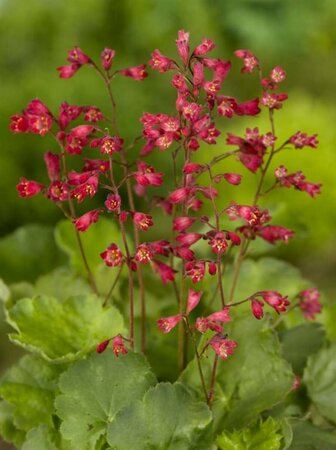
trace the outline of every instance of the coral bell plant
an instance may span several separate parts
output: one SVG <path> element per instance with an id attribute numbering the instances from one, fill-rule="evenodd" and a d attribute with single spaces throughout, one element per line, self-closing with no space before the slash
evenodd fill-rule
<path id="1" fill-rule="evenodd" d="M 0 391 L 3 397 L 1 430 L 5 438 L 23 448 L 82 449 L 143 449 L 152 448 L 187 449 L 240 448 L 289 448 L 293 434 L 301 425 L 311 398 L 324 418 L 332 420 L 318 398 L 313 374 L 318 346 L 304 351 L 298 364 L 296 355 L 302 352 L 295 336 L 309 343 L 319 332 L 313 323 L 322 310 L 319 291 L 301 278 L 290 264 L 271 258 L 256 258 L 253 247 L 263 244 L 290 243 L 295 231 L 273 221 L 267 201 L 277 189 L 294 188 L 316 198 L 322 185 L 307 180 L 301 170 L 291 173 L 281 162 L 282 152 L 290 152 L 294 161 L 297 149 L 316 149 L 317 137 L 299 131 L 282 141 L 277 136 L 276 116 L 288 100 L 281 88 L 287 73 L 278 65 L 265 74 L 260 60 L 249 50 L 236 50 L 234 62 L 209 56 L 216 44 L 207 38 L 194 48 L 189 44 L 189 33 L 181 30 L 176 41 L 177 55 L 169 57 L 155 49 L 147 65 L 119 68 L 115 50 L 105 47 L 98 62 L 76 47 L 68 52 L 68 64 L 58 68 L 60 78 L 67 80 L 85 70 L 93 70 L 104 85 L 111 109 L 107 112 L 94 105 L 75 105 L 62 101 L 58 112 L 52 111 L 39 99 L 32 100 L 22 112 L 11 116 L 10 130 L 15 133 L 34 133 L 49 139 L 44 157 L 47 176 L 37 181 L 21 177 L 16 189 L 21 198 L 41 196 L 54 203 L 66 217 L 56 228 L 56 243 L 70 255 L 70 266 L 49 273 L 27 292 L 8 288 L 5 303 L 7 321 L 15 328 L 10 340 L 32 351 L 4 376 Z M 170 111 L 144 112 L 139 119 L 142 133 L 128 142 L 117 118 L 125 112 L 117 105 L 114 81 L 119 77 L 129 77 L 125 82 L 146 82 L 167 72 L 176 100 Z M 243 77 L 251 74 L 257 89 L 254 99 L 236 98 L 225 92 L 225 81 L 233 64 L 240 65 Z M 267 115 L 267 129 L 249 128 L 237 135 L 230 132 L 230 120 L 237 116 L 258 116 Z M 244 205 L 227 194 L 244 186 L 244 177 L 251 172 L 256 184 Z M 229 160 L 235 161 L 237 172 L 227 167 Z M 300 378 L 309 392 L 300 392 Z M 21 391 L 14 395 L 15 384 L 21 383 Z M 19 402 L 24 392 L 28 405 Z M 155 154 L 165 161 L 160 166 Z M 289 356 L 284 349 L 294 347 Z M 29 406 L 34 413 L 25 414 Z"/>

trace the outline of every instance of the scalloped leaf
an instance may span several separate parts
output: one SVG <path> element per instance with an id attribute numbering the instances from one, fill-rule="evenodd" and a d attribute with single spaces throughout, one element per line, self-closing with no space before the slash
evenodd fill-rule
<path id="1" fill-rule="evenodd" d="M 18 332 L 10 334 L 11 341 L 31 351 L 36 352 L 49 361 L 59 363 L 75 360 L 89 352 L 100 342 L 117 334 L 124 332 L 123 318 L 117 309 L 112 306 L 103 308 L 101 300 L 94 295 L 86 295 L 74 296 L 64 300 L 45 296 L 21 299 L 8 311 L 9 322 Z"/>
<path id="2" fill-rule="evenodd" d="M 113 421 L 108 426 L 107 441 L 115 450 L 127 450 L 131 449 L 144 450 L 151 448 L 169 450 L 189 450 L 193 449 L 201 450 L 210 448 L 211 442 L 207 439 L 206 435 L 212 420 L 212 415 L 206 404 L 195 400 L 183 384 L 177 383 L 173 385 L 169 383 L 160 383 L 146 393 L 142 401 L 135 402 L 119 412 Z"/>
<path id="3" fill-rule="evenodd" d="M 70 448 L 74 450 L 93 450 L 98 440 L 105 436 L 107 424 L 113 421 L 120 410 L 130 404 L 142 398 L 144 394 L 156 381 L 155 377 L 144 357 L 138 354 L 130 353 L 116 358 L 111 352 L 107 351 L 102 354 L 91 354 L 87 360 L 78 361 L 73 365 L 61 376 L 59 385 L 61 393 L 57 398 L 55 402 L 57 413 L 63 421 L 60 430 L 64 439 L 70 441 Z"/>
<path id="4" fill-rule="evenodd" d="M 307 366 L 305 370 L 303 379 L 307 387 L 309 396 L 320 412 L 324 417 L 336 423 L 336 380 L 335 376 L 336 370 L 336 342 L 327 348 L 324 348 L 316 354 L 311 356 L 308 360 Z"/>
<path id="5" fill-rule="evenodd" d="M 318 449 L 325 450 L 334 450 L 336 447 L 336 429 L 323 429 L 316 427 L 309 422 L 305 421 L 295 421 L 292 426 L 293 428 L 293 439 L 292 443 L 289 448 L 289 450 L 314 450 Z"/>
<path id="6" fill-rule="evenodd" d="M 247 315 L 244 314 L 233 318 L 231 323 L 226 324 L 225 330 L 229 335 L 229 337 L 237 342 L 238 346 L 233 356 L 224 361 L 219 361 L 217 372 L 217 383 L 215 387 L 215 398 L 214 409 L 220 429 L 224 428 L 228 430 L 237 429 L 245 427 L 258 418 L 259 414 L 283 400 L 290 391 L 293 380 L 293 374 L 289 364 L 282 356 L 280 345 L 276 333 L 270 330 L 268 326 L 263 322 L 256 320 L 251 314 Z M 187 367 L 180 379 L 197 390 L 201 397 L 202 393 L 196 363 L 194 359 Z M 212 366 L 211 362 L 212 358 L 203 358 L 202 365 L 207 384 L 210 385 L 211 372 Z"/>
<path id="7" fill-rule="evenodd" d="M 2 405 L 0 417 L 1 427 L 5 429 L 4 437 L 9 440 L 14 442 L 21 441 L 24 435 L 22 432 L 26 432 L 42 423 L 53 427 L 52 415 L 54 414 L 54 406 L 53 404 L 59 376 L 64 368 L 62 365 L 51 365 L 38 356 L 32 355 L 26 355 L 20 359 L 18 363 L 9 369 L 2 378 L 0 384 L 0 395 L 6 400 Z"/>

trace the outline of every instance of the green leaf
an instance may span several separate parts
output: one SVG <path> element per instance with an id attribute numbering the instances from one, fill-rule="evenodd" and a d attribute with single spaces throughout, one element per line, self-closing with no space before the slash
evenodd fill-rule
<path id="1" fill-rule="evenodd" d="M 23 280 L 34 280 L 37 276 L 48 272 L 59 265 L 64 259 L 63 255 L 56 246 L 52 228 L 39 225 L 28 225 L 19 228 L 12 233 L 0 239 L 0 260 L 5 262 L 1 268 L 1 274 L 4 280 L 8 283 L 17 282 Z"/>
<path id="2" fill-rule="evenodd" d="M 22 450 L 60 450 L 60 448 L 56 446 L 53 438 L 53 434 L 49 427 L 45 425 L 40 425 L 39 427 L 31 429 L 27 435 L 26 441 L 25 441 L 23 447 L 22 445 Z"/>
<path id="3" fill-rule="evenodd" d="M 308 360 L 307 366 L 305 370 L 303 379 L 307 387 L 308 393 L 311 399 L 321 414 L 328 419 L 336 423 L 336 379 L 335 375 L 336 371 L 336 342 L 328 348 L 324 348 L 316 354 L 311 356 Z"/>
<path id="4" fill-rule="evenodd" d="M 53 297 L 41 296 L 19 300 L 8 312 L 9 322 L 18 332 L 10 334 L 11 341 L 27 349 L 38 353 L 48 360 L 58 363 L 72 361 L 89 352 L 100 342 L 112 336 L 124 332 L 123 320 L 118 310 L 112 306 L 104 308 L 99 298 L 92 294 L 71 297 L 65 300 L 60 300 Z"/>
<path id="5" fill-rule="evenodd" d="M 2 279 L 0 279 L 0 300 L 4 302 L 6 304 L 8 301 L 10 297 L 10 291 L 7 285 L 6 285 Z"/>
<path id="6" fill-rule="evenodd" d="M 59 376 L 63 369 L 61 365 L 57 366 L 49 364 L 39 357 L 31 355 L 27 355 L 20 359 L 18 363 L 8 370 L 2 378 L 0 385 L 0 394 L 10 406 L 6 406 L 1 410 L 7 413 L 7 418 L 5 422 L 10 420 L 13 427 L 23 431 L 28 431 L 42 423 L 53 426 L 52 417 L 54 413 L 54 408 L 53 404 Z"/>
<path id="7" fill-rule="evenodd" d="M 108 425 L 107 440 L 112 447 L 118 450 L 145 450 L 151 448 L 159 450 L 188 450 L 192 449 L 203 450 L 210 448 L 210 442 L 205 439 L 205 435 L 212 418 L 211 413 L 206 404 L 195 400 L 186 388 L 180 383 L 173 384 L 165 383 L 160 383 L 146 393 L 142 401 L 135 402 L 119 412 L 113 421 Z"/>
<path id="8" fill-rule="evenodd" d="M 0 435 L 8 442 L 14 443 L 17 447 L 21 446 L 25 438 L 25 432 L 19 429 L 14 425 L 13 420 L 13 415 L 15 410 L 15 406 L 6 402 L 7 401 L 0 401 Z"/>
<path id="9" fill-rule="evenodd" d="M 147 362 L 141 355 L 130 353 L 116 358 L 110 351 L 106 351 L 102 354 L 91 354 L 87 360 L 78 361 L 67 370 L 61 377 L 59 386 L 62 394 L 56 398 L 56 407 L 57 413 L 62 420 L 61 431 L 64 439 L 71 441 L 70 449 L 93 450 L 97 441 L 106 431 L 107 424 L 113 421 L 118 411 L 130 404 L 142 398 L 144 394 L 155 382 L 155 378 Z"/>
<path id="10" fill-rule="evenodd" d="M 279 335 L 283 351 L 284 358 L 292 365 L 294 373 L 301 376 L 305 367 L 308 357 L 318 351 L 323 345 L 325 341 L 325 331 L 321 325 L 314 323 L 308 323 L 283 331 Z"/>
<path id="11" fill-rule="evenodd" d="M 217 438 L 216 443 L 221 450 L 279 450 L 281 445 L 282 436 L 281 431 L 281 423 L 270 417 L 268 419 L 252 427 L 232 432 L 224 432 Z"/>
<path id="12" fill-rule="evenodd" d="M 233 356 L 224 361 L 219 361 L 217 373 L 217 383 L 215 387 L 215 396 L 214 411 L 220 426 L 228 430 L 243 428 L 259 418 L 259 414 L 275 405 L 285 398 L 291 388 L 293 380 L 293 374 L 288 363 L 282 358 L 281 350 L 276 333 L 270 330 L 267 324 L 257 320 L 251 314 L 233 317 L 233 321 L 226 325 L 225 329 L 231 339 L 237 342 L 238 346 Z M 195 361 L 192 361 L 182 375 L 181 379 L 201 393 L 199 377 Z M 209 358 L 201 360 L 208 386 L 210 384 L 211 370 L 212 366 L 211 362 Z M 212 349 L 208 349 L 209 354 Z"/>
<path id="13" fill-rule="evenodd" d="M 241 300 L 258 291 L 267 290 L 276 290 L 290 297 L 295 295 L 301 290 L 310 285 L 302 276 L 297 268 L 287 262 L 274 258 L 267 257 L 256 260 L 247 259 L 242 263 L 238 284 L 235 293 L 234 300 Z M 232 275 L 233 267 L 228 268 L 227 279 L 232 279 Z"/>
<path id="14" fill-rule="evenodd" d="M 56 270 L 37 279 L 34 289 L 34 295 L 42 295 L 54 297 L 61 300 L 65 300 L 72 296 L 90 294 L 92 290 L 86 280 L 73 274 L 69 269 L 63 267 Z"/>
<path id="15" fill-rule="evenodd" d="M 314 426 L 309 422 L 295 421 L 292 426 L 293 428 L 293 439 L 292 443 L 289 448 L 289 450 L 335 450 L 336 446 L 336 430 L 325 430 Z"/>
<path id="16" fill-rule="evenodd" d="M 108 219 L 101 217 L 99 221 L 93 225 L 84 233 L 80 233 L 81 238 L 87 259 L 89 262 L 91 269 L 94 273 L 102 262 L 99 254 L 106 249 L 113 241 L 122 248 L 122 240 L 120 232 L 118 228 L 113 221 L 113 218 Z M 60 248 L 66 252 L 70 259 L 71 266 L 79 273 L 85 276 L 87 274 L 83 263 L 76 236 L 74 225 L 68 220 L 62 220 L 56 225 L 55 233 L 56 241 Z"/>

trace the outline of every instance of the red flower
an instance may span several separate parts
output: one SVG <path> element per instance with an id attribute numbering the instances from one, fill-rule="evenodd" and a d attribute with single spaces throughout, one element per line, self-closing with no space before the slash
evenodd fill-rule
<path id="1" fill-rule="evenodd" d="M 96 350 L 97 353 L 101 353 L 105 351 L 108 345 L 109 345 L 110 339 L 108 340 L 106 340 L 97 345 Z"/>
<path id="2" fill-rule="evenodd" d="M 98 175 L 94 175 L 89 177 L 85 183 L 81 184 L 74 189 L 71 193 L 71 198 L 75 198 L 78 202 L 79 203 L 83 201 L 87 196 L 93 197 L 96 193 L 98 189 Z"/>
<path id="3" fill-rule="evenodd" d="M 201 43 L 195 49 L 193 53 L 194 56 L 202 56 L 209 52 L 215 48 L 215 44 L 214 43 L 211 39 L 207 38 L 204 38 Z"/>
<path id="4" fill-rule="evenodd" d="M 236 348 L 238 344 L 235 341 L 228 339 L 220 334 L 216 334 L 209 342 L 209 343 L 217 355 L 222 359 L 226 359 L 231 355 L 234 353 L 234 349 Z"/>
<path id="5" fill-rule="evenodd" d="M 196 218 L 194 217 L 176 217 L 173 221 L 173 231 L 183 232 L 184 231 L 187 229 L 195 222 Z"/>
<path id="6" fill-rule="evenodd" d="M 138 162 L 137 167 L 138 165 L 138 172 L 134 172 L 134 176 L 138 184 L 142 186 L 147 186 L 149 185 L 154 186 L 160 186 L 163 182 L 163 173 L 159 172 L 155 172 L 155 171 L 154 167 L 147 164 L 143 162 Z"/>
<path id="7" fill-rule="evenodd" d="M 44 159 L 47 169 L 48 174 L 50 181 L 54 181 L 59 180 L 60 176 L 60 156 L 49 151 L 44 154 Z"/>
<path id="8" fill-rule="evenodd" d="M 270 76 L 271 80 L 275 83 L 279 83 L 285 80 L 286 76 L 286 71 L 279 66 L 276 66 L 276 67 L 272 69 Z"/>
<path id="9" fill-rule="evenodd" d="M 75 75 L 75 74 L 79 69 L 81 66 L 80 64 L 74 63 L 72 64 L 58 67 L 57 70 L 59 73 L 59 77 L 63 79 L 68 79 Z"/>
<path id="10" fill-rule="evenodd" d="M 75 48 L 69 51 L 68 50 L 68 55 L 67 60 L 71 63 L 75 63 L 81 65 L 83 65 L 91 62 L 90 58 L 85 54 L 83 52 L 79 47 L 73 47 Z"/>
<path id="11" fill-rule="evenodd" d="M 241 70 L 242 73 L 251 73 L 253 72 L 255 68 L 259 68 L 259 62 L 255 55 L 251 52 L 248 50 L 238 50 L 234 52 L 235 56 L 241 59 L 243 59 L 244 65 L 244 66 Z"/>
<path id="12" fill-rule="evenodd" d="M 153 263 L 153 267 L 154 271 L 158 273 L 163 283 L 164 284 L 165 284 L 170 281 L 174 281 L 175 273 L 177 273 L 178 272 L 171 267 L 160 261 L 154 259 Z"/>
<path id="13" fill-rule="evenodd" d="M 147 231 L 149 228 L 149 227 L 153 226 L 152 216 L 150 215 L 138 212 L 135 212 L 133 216 L 133 221 L 136 225 L 137 227 L 143 231 Z"/>
<path id="14" fill-rule="evenodd" d="M 225 252 L 228 246 L 228 244 L 226 240 L 225 235 L 223 232 L 216 232 L 211 238 L 208 243 L 212 248 L 212 251 L 217 254 L 221 254 Z"/>
<path id="15" fill-rule="evenodd" d="M 106 136 L 100 140 L 100 148 L 101 154 L 111 155 L 114 153 L 118 152 L 122 149 L 123 143 L 123 139 L 117 136 L 112 136 L 114 137 L 108 136 Z"/>
<path id="16" fill-rule="evenodd" d="M 159 328 L 162 332 L 166 334 L 168 333 L 181 321 L 182 317 L 179 313 L 178 315 L 162 318 L 157 320 L 157 324 Z"/>
<path id="17" fill-rule="evenodd" d="M 106 199 L 105 204 L 106 208 L 110 211 L 118 211 L 120 210 L 121 202 L 121 197 L 117 194 L 109 194 Z"/>
<path id="18" fill-rule="evenodd" d="M 102 51 L 101 56 L 101 63 L 103 68 L 107 71 L 111 68 L 113 60 L 115 56 L 115 50 L 108 48 L 106 48 Z"/>
<path id="19" fill-rule="evenodd" d="M 100 211 L 99 209 L 95 209 L 86 213 L 80 217 L 74 220 L 73 222 L 75 226 L 78 231 L 85 232 L 91 225 L 93 223 L 97 222 L 99 218 Z"/>
<path id="20" fill-rule="evenodd" d="M 305 133 L 299 131 L 293 135 L 289 140 L 290 143 L 294 145 L 295 148 L 300 149 L 306 146 L 313 148 L 316 148 L 318 144 L 317 136 L 316 134 L 309 136 Z"/>
<path id="21" fill-rule="evenodd" d="M 264 92 L 261 101 L 262 104 L 271 110 L 274 109 L 278 109 L 282 108 L 282 102 L 286 100 L 287 100 L 288 96 L 287 94 L 274 94 L 276 93 L 271 94 L 267 92 Z"/>
<path id="22" fill-rule="evenodd" d="M 263 291 L 258 293 L 263 299 L 264 301 L 274 308 L 277 313 L 284 312 L 286 311 L 286 309 L 290 304 L 290 303 L 287 299 L 287 297 L 284 297 L 279 293 L 275 291 Z"/>
<path id="23" fill-rule="evenodd" d="M 264 304 L 260 300 L 253 298 L 251 300 L 251 306 L 252 312 L 255 318 L 259 319 L 258 320 L 262 319 L 264 314 L 263 309 Z"/>
<path id="24" fill-rule="evenodd" d="M 152 67 L 153 70 L 157 70 L 162 73 L 166 72 L 167 71 L 176 67 L 176 66 L 175 62 L 171 59 L 161 54 L 159 50 L 155 49 L 151 56 L 151 59 L 148 64 Z"/>
<path id="25" fill-rule="evenodd" d="M 118 246 L 114 243 L 112 243 L 105 251 L 100 254 L 100 256 L 104 261 L 107 266 L 112 267 L 120 266 L 122 263 L 124 258 L 122 253 Z"/>
<path id="26" fill-rule="evenodd" d="M 177 49 L 180 57 L 185 67 L 187 65 L 189 57 L 189 33 L 184 31 L 185 30 L 180 30 L 178 33 L 178 38 L 176 41 Z"/>
<path id="27" fill-rule="evenodd" d="M 187 276 L 191 278 L 193 283 L 195 283 L 199 282 L 204 278 L 205 272 L 205 262 L 203 261 L 191 261 L 186 264 L 186 276 Z"/>
<path id="28" fill-rule="evenodd" d="M 135 259 L 137 262 L 141 262 L 145 264 L 147 264 L 151 262 L 154 256 L 153 252 L 149 244 L 141 244 L 137 247 L 135 255 Z"/>
<path id="29" fill-rule="evenodd" d="M 273 244 L 277 241 L 281 240 L 285 242 L 286 244 L 291 239 L 292 239 L 294 235 L 293 231 L 281 226 L 275 225 L 267 225 L 267 226 L 259 228 L 256 232 L 256 234 L 268 242 L 272 244 Z"/>
<path id="30" fill-rule="evenodd" d="M 121 354 L 126 354 L 128 353 L 128 349 L 125 347 L 124 340 L 121 335 L 117 335 L 116 337 L 112 339 L 112 347 L 114 355 L 117 357 Z"/>
<path id="31" fill-rule="evenodd" d="M 189 247 L 195 243 L 203 237 L 203 235 L 199 233 L 184 233 L 182 234 L 181 234 L 176 237 L 176 241 L 180 242 L 181 244 Z"/>
<path id="32" fill-rule="evenodd" d="M 55 181 L 50 184 L 50 185 L 48 189 L 47 196 L 49 198 L 53 201 L 58 202 L 67 201 L 69 198 L 69 188 L 67 184 L 63 182 L 59 181 Z"/>
<path id="33" fill-rule="evenodd" d="M 35 181 L 29 180 L 23 177 L 21 177 L 19 182 L 16 187 L 16 189 L 20 197 L 25 198 L 29 198 L 34 196 L 38 194 L 44 187 L 43 185 Z"/>
<path id="34" fill-rule="evenodd" d="M 188 294 L 187 307 L 187 309 L 186 313 L 189 314 L 192 310 L 196 308 L 196 307 L 200 301 L 203 292 L 197 292 L 192 289 L 189 289 Z"/>
<path id="35" fill-rule="evenodd" d="M 101 111 L 98 107 L 93 106 L 89 106 L 84 108 L 85 115 L 84 116 L 84 120 L 88 122 L 97 122 L 103 120 L 104 117 Z"/>
<path id="36" fill-rule="evenodd" d="M 119 73 L 124 76 L 130 77 L 136 80 L 142 80 L 149 76 L 148 75 L 148 74 L 145 70 L 145 64 L 141 65 L 120 70 Z"/>
<path id="37" fill-rule="evenodd" d="M 11 122 L 9 126 L 10 130 L 14 132 L 15 133 L 22 133 L 28 131 L 28 122 L 24 115 L 17 115 L 19 114 L 15 115 L 10 117 L 11 121 Z"/>
<path id="38" fill-rule="evenodd" d="M 319 300 L 320 296 L 319 291 L 315 288 L 310 288 L 299 293 L 300 303 L 299 301 L 299 306 L 306 320 L 315 320 L 315 315 L 321 313 L 322 306 Z"/>

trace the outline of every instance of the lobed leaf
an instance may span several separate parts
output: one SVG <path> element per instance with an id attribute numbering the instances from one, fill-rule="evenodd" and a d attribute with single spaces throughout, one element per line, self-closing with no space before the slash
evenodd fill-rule
<path id="1" fill-rule="evenodd" d="M 124 331 L 123 319 L 117 308 L 111 307 L 103 308 L 101 301 L 94 294 L 75 296 L 61 300 L 53 297 L 41 296 L 19 300 L 8 312 L 10 324 L 16 328 L 17 332 L 10 334 L 11 341 L 25 348 L 38 353 L 49 361 L 58 363 L 72 361 L 89 352 L 100 342 Z"/>

